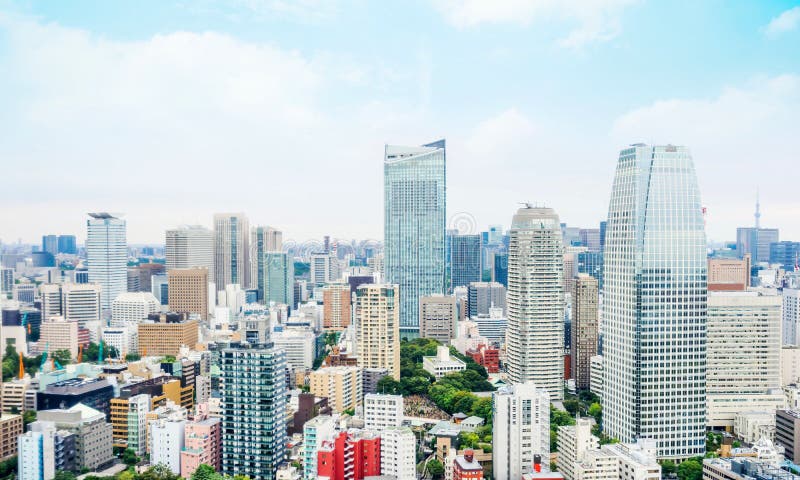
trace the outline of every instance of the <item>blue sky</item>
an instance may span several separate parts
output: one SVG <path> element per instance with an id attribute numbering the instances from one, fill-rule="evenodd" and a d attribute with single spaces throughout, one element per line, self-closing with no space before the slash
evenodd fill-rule
<path id="1" fill-rule="evenodd" d="M 800 135 L 800 5 L 797 1 L 682 2 L 678 1 L 591 0 L 567 2 L 552 0 L 421 0 L 408 2 L 244 0 L 236 1 L 0 2 L 0 73 L 0 157 L 4 187 L 0 239 L 34 241 L 43 233 L 73 233 L 83 238 L 84 212 L 103 209 L 127 214 L 130 242 L 163 241 L 163 230 L 183 223 L 209 224 L 214 211 L 246 211 L 252 223 L 275 225 L 285 231 L 285 237 L 299 240 L 328 234 L 342 238 L 382 238 L 382 153 L 384 143 L 422 144 L 444 136 L 448 141 L 448 213 L 469 212 L 480 228 L 490 223 L 508 224 L 518 201 L 547 202 L 571 225 L 594 226 L 605 214 L 618 150 L 634 142 L 686 144 L 694 153 L 707 219 L 709 239 L 733 239 L 736 225 L 751 224 L 756 187 L 761 191 L 763 224 L 782 228 L 782 238 L 800 240 L 800 201 L 796 195 L 800 158 L 795 146 Z"/>

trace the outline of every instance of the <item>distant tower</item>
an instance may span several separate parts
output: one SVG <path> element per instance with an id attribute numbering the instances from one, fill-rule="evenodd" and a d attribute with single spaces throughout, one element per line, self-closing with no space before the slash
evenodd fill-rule
<path id="1" fill-rule="evenodd" d="M 113 300 L 127 289 L 127 259 L 126 222 L 108 213 L 89 213 L 90 218 L 87 222 L 87 234 L 86 249 L 87 255 L 89 283 L 99 284 L 101 288 L 101 310 L 110 312 Z"/>
<path id="2" fill-rule="evenodd" d="M 214 270 L 216 289 L 223 290 L 227 284 L 239 284 L 243 289 L 250 287 L 250 277 L 249 249 L 250 231 L 248 219 L 243 213 L 223 213 L 214 215 Z"/>
<path id="3" fill-rule="evenodd" d="M 760 198 L 759 191 L 757 188 L 756 207 L 754 216 L 755 218 L 755 226 L 756 230 L 760 229 L 760 219 L 761 215 L 760 210 Z"/>

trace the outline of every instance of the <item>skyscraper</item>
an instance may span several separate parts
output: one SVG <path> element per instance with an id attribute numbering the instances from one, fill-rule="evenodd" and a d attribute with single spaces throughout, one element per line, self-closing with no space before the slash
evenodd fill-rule
<path id="1" fill-rule="evenodd" d="M 558 214 L 551 208 L 538 208 L 527 204 L 514 215 L 510 232 L 507 303 L 508 328 L 506 332 L 507 359 L 509 380 L 515 384 L 531 382 L 548 391 L 552 400 L 563 400 L 564 301 L 563 280 L 563 256 L 562 235 Z"/>
<path id="2" fill-rule="evenodd" d="M 200 225 L 188 225 L 165 231 L 165 248 L 166 266 L 167 270 L 178 269 L 185 269 L 199 267 L 204 267 L 208 269 L 208 276 L 210 281 L 214 281 L 214 235 L 212 231 Z M 217 288 L 224 289 L 225 285 L 217 284 Z"/>
<path id="3" fill-rule="evenodd" d="M 59 235 L 57 243 L 58 243 L 58 253 L 63 253 L 72 255 L 77 254 L 77 250 L 76 239 L 74 235 Z"/>
<path id="4" fill-rule="evenodd" d="M 294 265 L 293 260 L 288 253 L 282 252 L 268 252 L 264 254 L 264 301 L 267 305 L 271 302 L 281 303 L 291 307 L 294 303 Z"/>
<path id="5" fill-rule="evenodd" d="M 597 355 L 598 333 L 598 308 L 599 296 L 597 279 L 587 274 L 579 274 L 574 280 L 574 286 L 571 333 L 572 337 L 570 342 L 571 350 L 572 366 L 577 388 L 585 390 L 590 389 L 590 381 L 591 357 Z"/>
<path id="6" fill-rule="evenodd" d="M 90 218 L 87 222 L 87 233 L 86 250 L 88 267 L 89 283 L 99 284 L 101 288 L 101 309 L 110 313 L 112 301 L 120 294 L 127 291 L 127 259 L 126 222 L 108 213 L 102 213 L 89 213 Z"/>
<path id="7" fill-rule="evenodd" d="M 222 213 L 214 215 L 214 276 L 217 289 L 222 290 L 229 284 L 239 284 L 243 289 L 250 287 L 249 239 L 250 235 L 249 223 L 247 217 L 242 213 Z"/>
<path id="8" fill-rule="evenodd" d="M 624 442 L 631 442 L 640 437 L 656 439 L 660 458 L 686 458 L 705 454 L 707 271 L 705 230 L 696 175 L 690 151 L 685 147 L 636 144 L 621 151 L 611 194 L 605 244 L 603 316 L 603 366 L 604 370 L 603 427 L 607 434 Z"/>
<path id="9" fill-rule="evenodd" d="M 450 291 L 457 286 L 466 286 L 473 282 L 479 282 L 482 276 L 481 261 L 481 236 L 477 234 L 473 235 L 462 235 L 458 234 L 451 237 L 450 257 Z"/>
<path id="10" fill-rule="evenodd" d="M 286 439 L 286 365 L 285 354 L 282 349 L 275 349 L 271 343 L 261 344 L 235 344 L 221 353 L 222 393 L 222 449 L 222 473 L 228 475 L 246 475 L 255 480 L 274 480 L 279 464 L 284 460 Z"/>
<path id="11" fill-rule="evenodd" d="M 44 235 L 42 238 L 42 251 L 50 254 L 54 256 L 59 253 L 58 246 L 58 237 L 55 235 Z"/>
<path id="12" fill-rule="evenodd" d="M 384 170 L 385 274 L 386 282 L 399 285 L 400 305 L 400 328 L 404 336 L 416 337 L 419 330 L 419 299 L 423 296 L 445 292 L 445 271 L 446 173 L 445 140 L 419 147 L 385 146 Z"/>
<path id="13" fill-rule="evenodd" d="M 400 381 L 400 344 L 398 287 L 394 285 L 387 285 L 367 284 L 359 286 L 356 292 L 356 337 L 358 349 L 358 366 L 364 368 L 385 368 L 394 379 Z"/>
<path id="14" fill-rule="evenodd" d="M 252 228 L 251 232 L 250 245 L 251 250 L 250 257 L 250 275 L 252 287 L 257 290 L 257 300 L 262 303 L 265 295 L 264 274 L 265 267 L 264 262 L 265 258 L 264 254 L 268 252 L 280 252 L 282 249 L 282 232 L 272 227 L 266 226 L 257 226 Z"/>
<path id="15" fill-rule="evenodd" d="M 494 479 L 521 479 L 522 475 L 533 471 L 534 457 L 549 458 L 550 448 L 550 422 L 549 411 L 552 394 L 532 383 L 525 383 L 501 388 L 492 394 L 494 415 L 493 422 L 493 465 Z"/>

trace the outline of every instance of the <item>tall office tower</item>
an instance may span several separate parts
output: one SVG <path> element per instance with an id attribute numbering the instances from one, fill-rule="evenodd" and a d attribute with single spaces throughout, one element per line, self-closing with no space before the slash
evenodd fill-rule
<path id="1" fill-rule="evenodd" d="M 76 237 L 73 235 L 58 235 L 57 246 L 58 253 L 61 253 L 73 255 L 77 254 L 77 248 Z"/>
<path id="2" fill-rule="evenodd" d="M 770 244 L 779 242 L 779 229 L 773 228 L 738 227 L 737 230 L 737 253 L 741 259 L 745 254 L 750 254 L 752 258 L 752 262 L 756 265 L 761 262 L 768 262 L 770 259 Z"/>
<path id="3" fill-rule="evenodd" d="M 358 347 L 358 366 L 366 369 L 371 368 L 385 368 L 395 380 L 400 381 L 400 306 L 398 286 L 386 284 L 379 285 L 373 284 L 360 285 L 356 291 L 356 343 Z"/>
<path id="4" fill-rule="evenodd" d="M 400 328 L 404 336 L 415 337 L 419 331 L 419 299 L 424 296 L 445 291 L 446 160 L 444 140 L 419 147 L 386 145 L 384 163 L 384 242 L 385 282 L 399 285 L 400 305 Z"/>
<path id="5" fill-rule="evenodd" d="M 571 333 L 572 337 L 570 343 L 571 347 L 572 367 L 577 388 L 585 390 L 590 389 L 591 357 L 597 355 L 599 319 L 599 312 L 598 308 L 599 300 L 598 280 L 586 274 L 579 274 L 575 279 L 575 285 L 573 299 Z"/>
<path id="6" fill-rule="evenodd" d="M 221 351 L 222 429 L 222 473 L 228 475 L 246 475 L 255 480 L 274 480 L 278 467 L 285 457 L 286 432 L 286 399 L 285 352 L 268 344 L 235 344 Z"/>
<path id="7" fill-rule="evenodd" d="M 450 286 L 449 291 L 458 286 L 465 286 L 473 282 L 478 282 L 482 279 L 481 256 L 481 236 L 477 234 L 473 235 L 462 235 L 458 234 L 451 237 L 450 260 Z"/>
<path id="8" fill-rule="evenodd" d="M 751 269 L 751 259 L 750 254 L 745 254 L 742 259 L 708 258 L 708 291 L 743 291 L 750 287 Z"/>
<path id="9" fill-rule="evenodd" d="M 41 303 L 41 317 L 45 320 L 53 316 L 59 316 L 62 314 L 61 309 L 62 298 L 61 285 L 57 284 L 44 284 L 39 287 Z"/>
<path id="10" fill-rule="evenodd" d="M 495 252 L 492 256 L 491 282 L 499 283 L 505 287 L 507 287 L 508 279 L 508 254 Z"/>
<path id="11" fill-rule="evenodd" d="M 342 331 L 350 325 L 352 311 L 352 296 L 349 284 L 330 284 L 323 288 L 323 325 L 324 329 L 334 331 Z"/>
<path id="12" fill-rule="evenodd" d="M 6 294 L 12 292 L 14 283 L 14 268 L 0 268 L 0 293 Z"/>
<path id="13" fill-rule="evenodd" d="M 205 227 L 197 225 L 190 225 L 168 230 L 165 234 L 165 246 L 166 270 L 199 267 L 207 267 L 209 274 L 209 280 L 215 280 L 214 267 L 215 263 L 214 258 L 214 233 Z M 225 284 L 216 284 L 222 288 Z"/>
<path id="14" fill-rule="evenodd" d="M 471 318 L 481 315 L 489 315 L 491 307 L 500 308 L 505 312 L 506 308 L 506 289 L 501 283 L 495 282 L 474 282 L 468 285 L 467 292 L 467 316 Z"/>
<path id="15" fill-rule="evenodd" d="M 166 268 L 164 264 L 158 263 L 141 263 L 136 268 L 139 278 L 139 292 L 151 292 L 152 288 L 152 276 L 166 273 Z"/>
<path id="16" fill-rule="evenodd" d="M 250 231 L 247 217 L 242 213 L 223 213 L 214 215 L 214 279 L 218 289 L 230 284 L 238 284 L 243 288 L 250 288 L 250 265 L 249 258 L 250 250 L 249 243 Z"/>
<path id="17" fill-rule="evenodd" d="M 250 257 L 250 275 L 252 287 L 257 290 L 257 302 L 263 302 L 264 298 L 264 282 L 265 258 L 264 254 L 268 252 L 280 252 L 282 249 L 282 232 L 272 227 L 266 226 L 256 226 L 251 229 L 250 248 L 251 248 Z"/>
<path id="18" fill-rule="evenodd" d="M 455 297 L 442 295 L 433 295 L 420 298 L 420 337 L 434 339 L 443 344 L 449 344 L 451 339 L 455 338 L 456 329 L 457 309 Z"/>
<path id="19" fill-rule="evenodd" d="M 800 345 L 800 289 L 784 288 L 782 296 L 782 341 L 783 345 Z"/>
<path id="20" fill-rule="evenodd" d="M 49 253 L 54 256 L 59 253 L 58 246 L 58 237 L 55 235 L 43 235 L 42 238 L 42 251 Z"/>
<path id="21" fill-rule="evenodd" d="M 510 232 L 508 287 L 507 297 L 508 327 L 506 334 L 507 361 L 509 380 L 516 385 L 532 381 L 540 388 L 547 390 L 554 401 L 563 399 L 564 361 L 563 357 L 564 341 L 563 251 L 560 222 L 557 214 L 550 208 L 536 208 L 527 204 L 514 215 Z"/>
<path id="22" fill-rule="evenodd" d="M 102 293 L 102 289 L 100 285 L 94 284 L 65 284 L 61 286 L 61 313 L 67 321 L 78 322 L 81 327 L 85 326 L 87 322 L 93 322 L 101 319 Z"/>
<path id="23" fill-rule="evenodd" d="M 605 433 L 624 442 L 631 442 L 638 438 L 652 438 L 658 442 L 658 457 L 663 458 L 686 458 L 705 454 L 706 380 L 706 333 L 707 279 L 706 242 L 702 209 L 692 157 L 686 147 L 666 146 L 649 146 L 637 144 L 621 151 L 611 194 L 605 245 L 603 313 L 603 362 L 604 376 L 603 399 L 603 426 Z"/>
<path id="24" fill-rule="evenodd" d="M 139 273 L 137 269 L 133 267 L 128 267 L 126 273 L 126 292 L 137 292 L 141 291 L 140 284 L 140 280 Z"/>
<path id="25" fill-rule="evenodd" d="M 577 272 L 587 274 L 598 280 L 599 288 L 602 292 L 603 286 L 603 256 L 602 252 L 596 252 L 587 251 L 577 253 L 576 264 Z"/>
<path id="26" fill-rule="evenodd" d="M 86 249 L 89 278 L 89 283 L 99 284 L 101 288 L 101 307 L 103 311 L 110 311 L 112 302 L 118 295 L 125 292 L 127 288 L 127 260 L 126 221 L 106 213 L 89 213 L 91 219 L 87 220 L 87 234 Z"/>
<path id="27" fill-rule="evenodd" d="M 600 229 L 598 228 L 596 229 L 579 229 L 579 236 L 581 245 L 586 247 L 587 251 L 594 252 L 600 252 Z"/>
<path id="28" fill-rule="evenodd" d="M 208 270 L 204 267 L 194 267 L 196 268 L 178 269 L 172 269 L 167 272 L 168 280 L 168 303 L 170 311 L 198 314 L 202 320 L 208 319 L 208 310 L 209 306 L 208 295 L 209 291 L 208 284 Z"/>
<path id="29" fill-rule="evenodd" d="M 542 458 L 549 458 L 550 450 L 550 419 L 549 414 L 551 394 L 546 390 L 538 387 L 532 383 L 524 383 L 501 388 L 493 394 L 493 465 L 494 479 L 520 479 L 522 475 L 533 471 L 534 456 L 538 455 Z"/>
<path id="30" fill-rule="evenodd" d="M 770 244 L 770 253 L 769 260 L 770 264 L 777 264 L 782 266 L 785 271 L 794 271 L 800 263 L 800 242 L 783 241 Z"/>
<path id="31" fill-rule="evenodd" d="M 148 316 L 159 311 L 160 306 L 158 301 L 152 293 L 148 292 L 129 293 L 120 294 L 112 303 L 112 308 L 111 325 L 117 327 L 130 327 L 131 331 L 136 331 L 136 326 L 148 318 Z"/>
<path id="32" fill-rule="evenodd" d="M 293 258 L 288 253 L 280 252 L 266 252 L 264 256 L 264 302 L 268 305 L 272 302 L 284 304 L 290 306 L 294 305 L 294 265 Z"/>
<path id="33" fill-rule="evenodd" d="M 733 428 L 736 414 L 746 411 L 773 411 L 786 405 L 781 385 L 780 375 L 781 329 L 781 298 L 776 295 L 761 295 L 756 292 L 715 292 L 708 295 L 707 342 L 707 376 L 706 389 L 708 418 L 706 425 L 715 429 Z"/>
<path id="34" fill-rule="evenodd" d="M 337 257 L 329 252 L 312 252 L 310 255 L 310 280 L 313 285 L 320 285 L 339 280 L 339 274 L 338 261 Z"/>

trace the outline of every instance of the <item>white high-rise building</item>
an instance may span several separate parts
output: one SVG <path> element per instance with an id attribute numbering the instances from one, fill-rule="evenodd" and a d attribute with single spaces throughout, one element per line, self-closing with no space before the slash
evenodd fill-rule
<path id="1" fill-rule="evenodd" d="M 530 473 L 533 469 L 534 455 L 540 455 L 543 460 L 549 458 L 550 450 L 550 393 L 530 382 L 501 388 L 493 394 L 494 413 L 493 424 L 493 465 L 494 477 L 500 479 L 520 479 L 524 473 Z"/>
<path id="2" fill-rule="evenodd" d="M 552 400 L 563 400 L 564 359 L 564 310 L 562 233 L 558 216 L 552 208 L 537 208 L 528 205 L 518 210 L 512 221 L 509 249 L 507 305 L 508 327 L 506 333 L 506 348 L 509 381 L 514 384 L 533 382 L 539 387 L 547 390 Z"/>
<path id="3" fill-rule="evenodd" d="M 196 267 L 208 267 L 210 281 L 214 279 L 214 233 L 205 227 L 197 225 L 189 225 L 165 231 L 165 253 L 167 270 L 176 269 L 186 269 Z"/>
<path id="4" fill-rule="evenodd" d="M 404 406 L 403 397 L 400 395 L 378 394 L 368 394 L 364 396 L 364 415 L 365 429 L 380 432 L 389 427 L 399 427 L 402 425 L 404 413 L 403 412 Z"/>
<path id="5" fill-rule="evenodd" d="M 129 353 L 138 353 L 138 331 L 134 325 L 134 328 L 110 326 L 102 329 L 102 338 L 105 343 L 116 348 L 122 358 Z"/>
<path id="6" fill-rule="evenodd" d="M 394 426 L 383 429 L 380 434 L 381 438 L 381 474 L 387 476 L 392 476 L 397 480 L 417 480 L 415 465 L 416 455 L 415 456 L 416 439 L 414 434 L 409 427 L 397 427 Z"/>
<path id="7" fill-rule="evenodd" d="M 598 438 L 593 435 L 591 431 L 594 423 L 593 419 L 589 418 L 577 418 L 575 426 L 562 426 L 558 428 L 557 444 L 558 446 L 558 471 L 561 472 L 566 480 L 576 480 L 579 478 L 576 474 L 578 463 L 583 462 L 587 452 L 599 449 L 599 443 Z M 612 462 L 608 470 L 616 475 L 616 462 Z M 610 478 L 616 479 L 618 477 L 614 476 Z"/>
<path id="8" fill-rule="evenodd" d="M 127 260 L 126 221 L 106 213 L 89 213 L 91 219 L 87 220 L 87 232 L 86 249 L 89 283 L 99 284 L 101 288 L 101 309 L 110 313 L 112 301 L 120 294 L 127 291 Z"/>
<path id="9" fill-rule="evenodd" d="M 111 325 L 119 327 L 129 326 L 135 329 L 135 325 L 147 319 L 148 315 L 158 312 L 160 308 L 159 302 L 151 292 L 128 292 L 120 295 L 112 301 L 112 310 Z"/>
<path id="10" fill-rule="evenodd" d="M 681 459 L 705 454 L 706 434 L 706 343 L 707 259 L 703 212 L 692 158 L 687 148 L 672 146 L 649 146 L 637 144 L 621 151 L 612 190 L 606 230 L 604 255 L 603 334 L 603 427 L 606 434 L 623 442 L 631 442 L 638 438 L 652 438 L 658 443 L 658 457 Z"/>
<path id="11" fill-rule="evenodd" d="M 715 429 L 732 428 L 737 413 L 754 410 L 769 411 L 784 407 L 785 401 L 780 382 L 780 324 L 781 298 L 776 295 L 762 295 L 757 292 L 710 292 L 708 298 L 707 331 L 707 375 L 706 392 L 708 408 L 707 425 Z"/>
<path id="12" fill-rule="evenodd" d="M 269 339 L 274 343 L 276 348 L 283 349 L 286 353 L 286 359 L 287 365 L 296 370 L 312 369 L 314 360 L 316 356 L 316 337 L 311 329 L 299 329 L 291 328 L 273 332 Z"/>
<path id="13" fill-rule="evenodd" d="M 336 419 L 328 415 L 319 415 L 306 422 L 303 428 L 304 432 L 302 460 L 304 475 L 303 479 L 310 480 L 317 480 L 318 452 L 324 442 L 331 438 L 336 428 Z"/>
<path id="14" fill-rule="evenodd" d="M 214 215 L 214 283 L 219 287 L 231 284 L 239 284 L 243 289 L 250 288 L 250 264 L 249 260 L 250 250 L 249 242 L 250 236 L 250 231 L 248 219 L 243 213 L 221 213 Z"/>
<path id="15" fill-rule="evenodd" d="M 18 437 L 18 453 L 17 460 L 18 466 L 17 479 L 22 480 L 52 480 L 56 472 L 54 449 L 55 444 L 56 428 L 53 422 L 39 422 L 31 423 L 30 430 Z"/>
<path id="16" fill-rule="evenodd" d="M 395 380 L 400 381 L 400 308 L 398 286 L 386 284 L 379 285 L 368 284 L 359 286 L 356 292 L 356 343 L 358 350 L 358 365 L 363 368 L 385 368 Z"/>
<path id="17" fill-rule="evenodd" d="M 153 465 L 160 464 L 164 464 L 175 474 L 180 474 L 180 464 L 181 452 L 184 447 L 186 419 L 177 416 L 172 418 L 161 418 L 150 422 L 149 428 L 151 450 L 150 453 L 150 459 Z"/>
<path id="18" fill-rule="evenodd" d="M 800 346 L 800 289 L 784 288 L 782 296 L 783 300 L 782 321 L 782 343 L 785 345 L 796 345 Z"/>
<path id="19" fill-rule="evenodd" d="M 41 300 L 41 316 L 43 320 L 53 316 L 58 316 L 62 315 L 61 308 L 62 299 L 61 284 L 44 284 L 39 287 Z"/>
<path id="20" fill-rule="evenodd" d="M 310 255 L 310 280 L 313 285 L 322 285 L 339 280 L 338 259 L 329 252 L 312 252 Z"/>
<path id="21" fill-rule="evenodd" d="M 101 285 L 95 284 L 78 284 L 68 283 L 61 286 L 61 296 L 62 302 L 61 311 L 65 320 L 79 323 L 81 327 L 85 326 L 87 322 L 96 322 L 101 319 L 103 291 Z"/>

